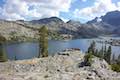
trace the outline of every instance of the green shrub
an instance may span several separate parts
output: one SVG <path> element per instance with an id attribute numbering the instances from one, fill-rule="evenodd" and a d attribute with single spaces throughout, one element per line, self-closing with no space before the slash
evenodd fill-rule
<path id="1" fill-rule="evenodd" d="M 120 72 L 120 64 L 111 64 L 111 67 L 113 71 Z"/>
<path id="2" fill-rule="evenodd" d="M 84 65 L 87 66 L 91 66 L 92 62 L 93 55 L 91 54 L 93 53 L 87 53 L 84 57 Z"/>
<path id="3" fill-rule="evenodd" d="M 116 59 L 112 65 L 111 63 L 111 67 L 113 71 L 120 72 L 120 62 L 118 57 L 117 61 Z"/>

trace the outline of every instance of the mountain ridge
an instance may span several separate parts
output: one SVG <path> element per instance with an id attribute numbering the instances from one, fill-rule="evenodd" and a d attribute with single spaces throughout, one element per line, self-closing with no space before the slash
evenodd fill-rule
<path id="1" fill-rule="evenodd" d="M 8 39 L 10 38 L 11 33 L 14 33 L 15 31 L 15 37 L 17 33 L 18 38 L 20 36 L 24 36 L 28 37 L 35 38 L 37 34 L 37 31 L 34 31 L 40 28 L 42 26 L 47 26 L 50 33 L 49 36 L 51 36 L 51 33 L 55 33 L 54 32 L 59 34 L 60 35 L 70 35 L 74 38 L 86 38 L 97 37 L 103 35 L 110 35 L 114 34 L 120 36 L 120 23 L 118 23 L 120 19 L 120 17 L 115 17 L 112 15 L 116 15 L 120 16 L 120 11 L 111 11 L 113 12 L 109 12 L 105 15 L 100 17 L 96 17 L 96 18 L 83 24 L 78 21 L 70 20 L 67 22 L 65 22 L 61 19 L 57 17 L 43 18 L 43 19 L 27 21 L 22 20 L 10 21 L 4 20 L 0 20 L 0 34 L 4 36 Z M 101 21 L 98 21 L 99 18 L 102 18 Z M 113 21 L 113 23 L 110 22 Z M 118 21 L 115 21 L 116 20 Z M 115 26 L 116 25 L 118 26 Z"/>

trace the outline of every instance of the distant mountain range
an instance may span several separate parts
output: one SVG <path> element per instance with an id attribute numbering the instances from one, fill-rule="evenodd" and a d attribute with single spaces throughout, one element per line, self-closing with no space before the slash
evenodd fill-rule
<path id="1" fill-rule="evenodd" d="M 26 23 L 29 25 L 35 25 L 33 26 L 37 25 L 42 26 L 43 25 L 47 26 L 49 30 L 54 32 L 54 31 L 59 33 L 60 34 L 67 34 L 71 35 L 75 38 L 88 37 L 96 37 L 101 34 L 105 34 L 104 33 L 103 29 L 104 30 L 102 27 L 98 27 L 97 25 L 93 24 L 82 24 L 78 21 L 69 20 L 67 23 L 66 21 L 66 23 L 59 18 L 57 17 L 49 17 L 51 18 L 46 18 L 38 20 L 33 20 L 29 22 Z"/>
<path id="2" fill-rule="evenodd" d="M 66 23 L 59 18 L 55 17 L 46 18 L 38 20 L 33 20 L 29 22 L 33 25 L 44 25 L 48 26 L 49 30 L 53 30 L 59 32 L 61 34 L 69 34 L 74 36 L 75 37 L 96 37 L 102 35 L 100 36 L 105 35 L 119 35 L 120 37 L 120 11 L 111 11 L 113 12 L 109 12 L 105 15 L 100 17 L 96 17 L 96 18 L 92 20 L 87 22 L 88 23 L 82 24 L 78 21 L 69 20 L 67 23 L 66 21 Z"/>
<path id="3" fill-rule="evenodd" d="M 41 19 L 38 20 L 26 21 L 21 20 L 13 21 L 0 20 L 0 34 L 8 38 L 9 38 L 9 35 L 12 35 L 14 32 L 14 35 L 20 36 L 24 37 L 23 36 L 33 37 L 32 38 L 36 36 L 37 32 L 34 30 L 37 29 L 44 25 L 47 26 L 50 32 L 56 32 L 61 35 L 64 34 L 72 35 L 74 39 L 75 38 L 79 38 L 83 37 L 87 38 L 92 37 L 96 37 L 106 35 L 114 35 L 112 34 L 120 36 L 120 11 L 111 11 L 113 12 L 109 12 L 105 15 L 100 17 L 96 17 L 96 18 L 92 20 L 87 22 L 88 23 L 83 24 L 78 21 L 69 20 L 68 22 L 64 22 L 64 21 L 57 17 L 53 17 Z"/>
<path id="4" fill-rule="evenodd" d="M 94 24 L 98 26 L 99 27 L 103 27 L 106 32 L 111 32 L 109 33 L 114 34 L 120 36 L 120 11 L 111 11 L 113 12 L 109 12 L 105 15 L 98 18 L 97 16 L 96 18 L 92 20 L 87 22 L 87 24 Z M 101 20 L 99 23 L 98 19 L 102 19 Z"/>

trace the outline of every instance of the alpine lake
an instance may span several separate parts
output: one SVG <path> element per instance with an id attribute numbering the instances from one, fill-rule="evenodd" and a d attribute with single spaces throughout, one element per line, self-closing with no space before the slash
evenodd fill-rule
<path id="1" fill-rule="evenodd" d="M 49 40 L 48 43 L 48 51 L 49 55 L 53 55 L 58 53 L 59 52 L 69 48 L 78 48 L 84 53 L 85 53 L 92 42 L 95 41 L 96 43 L 96 47 L 99 51 L 102 47 L 102 46 L 106 46 L 104 45 L 108 46 L 106 47 L 110 46 L 110 44 L 103 43 L 99 43 L 99 41 L 109 40 L 110 39 L 119 39 L 120 41 L 120 37 L 104 37 L 100 38 L 86 38 L 85 40 L 85 38 L 70 40 Z M 26 59 L 30 59 L 38 56 L 39 52 L 39 43 L 37 42 L 23 42 L 21 43 L 13 43 L 5 44 L 3 45 L 4 49 L 7 54 L 7 56 L 10 60 L 14 60 L 16 58 L 18 60 Z M 114 46 L 112 45 L 111 44 L 112 50 L 112 54 L 115 54 L 116 56 L 117 57 L 120 53 L 120 46 Z"/>

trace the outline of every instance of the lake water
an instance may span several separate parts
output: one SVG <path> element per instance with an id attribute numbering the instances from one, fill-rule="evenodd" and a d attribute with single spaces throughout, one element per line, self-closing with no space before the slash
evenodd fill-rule
<path id="1" fill-rule="evenodd" d="M 9 44 L 5 44 L 4 47 L 5 50 L 8 56 L 8 58 L 12 60 L 13 59 L 15 59 L 15 55 L 17 59 L 27 59 L 37 57 L 39 52 L 39 44 L 34 42 L 35 43 L 26 42 L 24 43 Z M 65 41 L 56 41 L 50 40 L 48 46 L 49 44 L 49 50 L 48 48 L 49 55 L 53 55 L 58 52 L 68 48 L 78 48 L 82 50 L 80 51 L 86 52 L 90 44 L 93 40 L 101 40 L 97 38 L 98 39 L 80 39 Z M 120 55 L 120 46 L 112 46 L 112 53 L 114 53 L 117 57 L 119 53 Z M 99 49 L 101 49 L 102 45 L 104 46 L 106 44 L 96 43 L 97 46 L 95 46 Z M 109 46 L 109 44 L 106 45 Z"/>
<path id="2" fill-rule="evenodd" d="M 88 49 L 88 48 L 93 41 L 98 41 L 102 39 L 78 39 L 76 40 L 62 41 L 49 41 L 49 53 L 53 54 L 68 48 L 79 48 L 82 52 L 86 52 Z M 116 55 L 117 57 L 120 53 L 120 46 L 111 46 L 112 48 L 112 53 Z M 100 50 L 102 47 L 103 46 L 104 48 L 105 44 L 97 43 L 96 44 L 96 48 Z M 107 47 L 111 45 L 107 44 L 106 44 Z"/>

